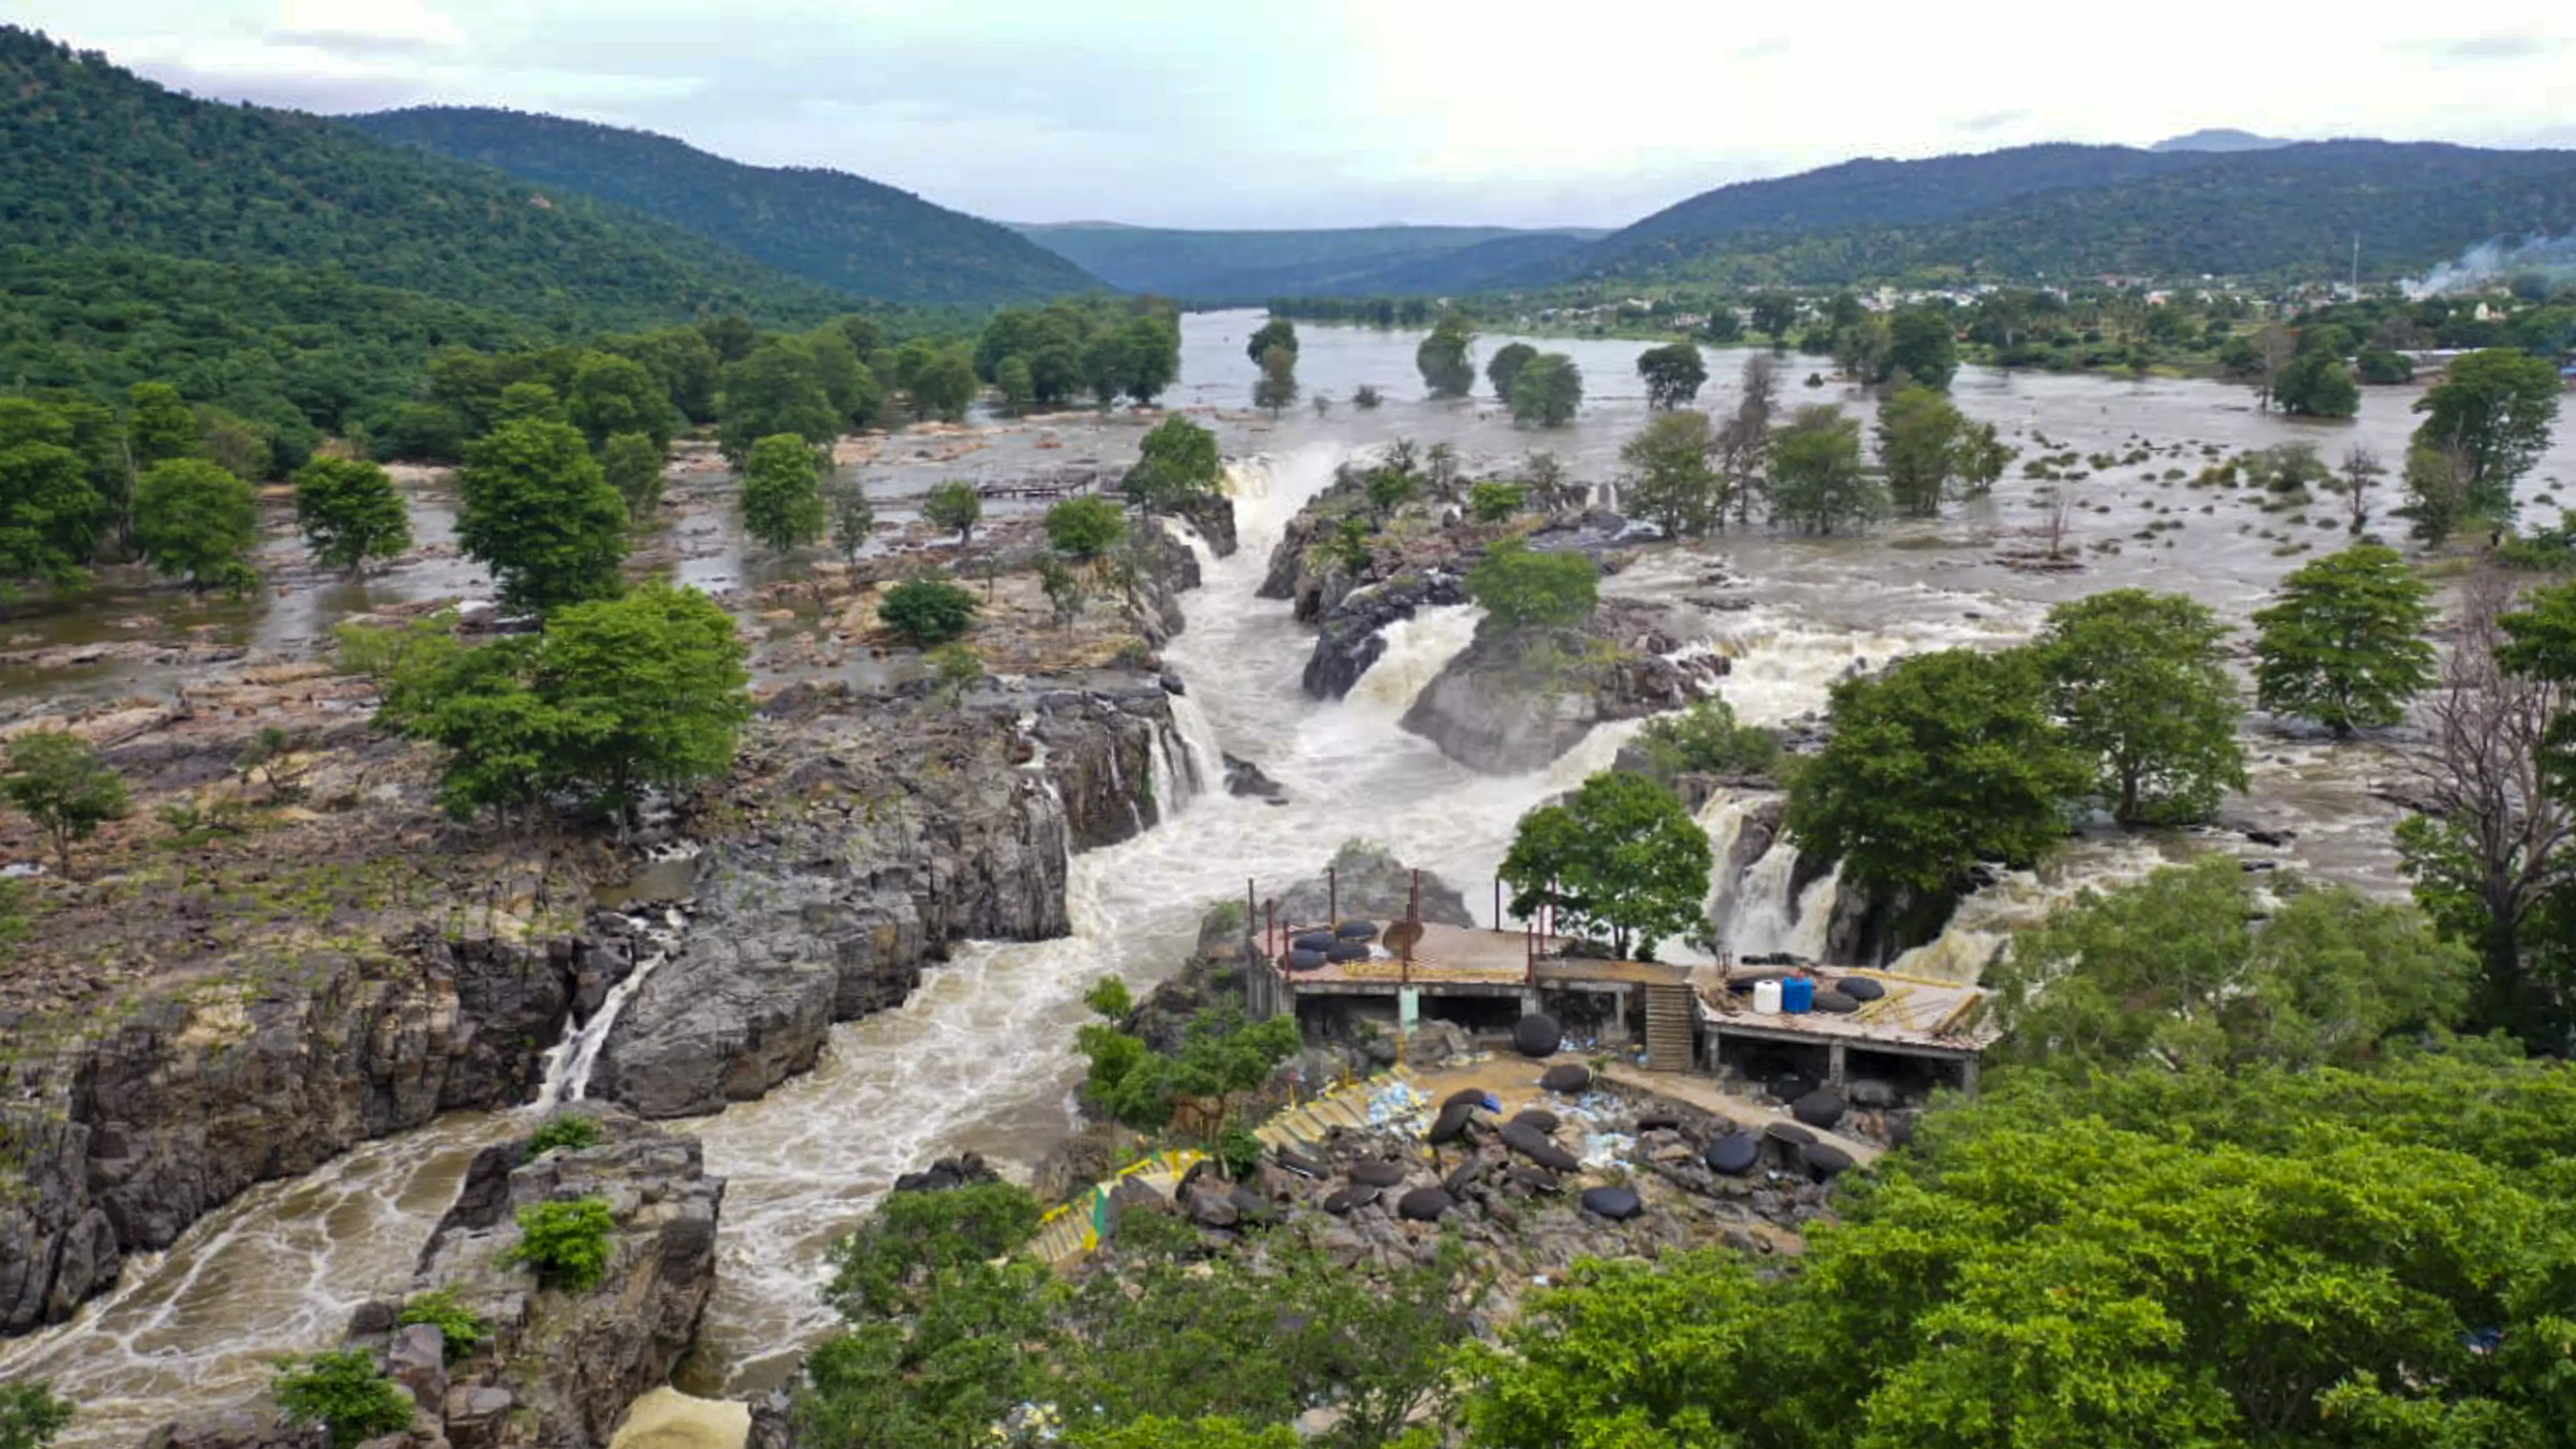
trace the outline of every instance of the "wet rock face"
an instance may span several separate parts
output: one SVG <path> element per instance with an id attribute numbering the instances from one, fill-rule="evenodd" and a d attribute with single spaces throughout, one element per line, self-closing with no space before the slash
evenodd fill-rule
<path id="1" fill-rule="evenodd" d="M 756 1097 L 815 1064 L 832 1025 L 899 1004 L 956 939 L 1037 940 L 1066 932 L 1065 874 L 1072 851 L 1128 839 L 1177 803 L 1154 799 L 1157 740 L 1180 787 L 1192 768 L 1170 725 L 1168 697 L 1154 679 L 1121 676 L 1085 690 L 1060 690 L 998 710 L 964 712 L 923 705 L 894 720 L 883 701 L 807 718 L 749 788 L 763 800 L 761 827 L 714 847 L 689 934 L 630 1000 L 610 1033 L 590 1090 L 651 1119 L 693 1115 Z M 1023 735 L 1020 704 L 1033 721 Z"/>
<path id="2" fill-rule="evenodd" d="M 400 942 L 391 957 L 362 964 L 337 953 L 315 952 L 241 991 L 147 1000 L 122 1021 L 46 1063 L 20 1066 L 21 1083 L 64 1100 L 67 1111 L 25 1135 L 20 1156 L 27 1191 L 0 1195 L 0 1330 L 19 1330 L 62 1318 L 115 1279 L 125 1253 L 164 1248 L 198 1217 L 256 1182 L 304 1173 L 358 1142 L 422 1125 L 442 1111 L 492 1109 L 530 1095 L 573 1001 L 585 952 L 581 942 L 536 949 L 479 939 L 450 942 L 424 933 Z"/>
<path id="3" fill-rule="evenodd" d="M 1513 774 L 1540 768 L 1577 743 L 1597 724 L 1681 709 L 1705 696 L 1726 669 L 1721 656 L 1670 658 L 1681 642 L 1663 630 L 1656 607 L 1628 599 L 1604 602 L 1591 622 L 1579 629 L 1510 633 L 1488 624 L 1479 628 L 1476 638 L 1417 698 L 1402 720 L 1403 728 L 1432 742 L 1453 760 L 1484 773 Z"/>
<path id="4" fill-rule="evenodd" d="M 1301 680 L 1307 696 L 1327 700 L 1344 698 L 1386 649 L 1382 631 L 1397 621 L 1413 617 L 1421 608 L 1468 603 L 1463 576 L 1448 568 L 1404 572 L 1391 580 L 1347 592 L 1325 612 Z"/>
<path id="5" fill-rule="evenodd" d="M 614 1110 L 582 1106 L 602 1131 L 598 1145 L 528 1159 L 526 1139 L 486 1148 L 472 1162 L 458 1196 L 424 1248 L 410 1293 L 443 1289 L 486 1324 L 490 1337 L 470 1354 L 449 1363 L 443 1336 L 433 1324 L 396 1326 L 399 1301 L 363 1305 L 343 1346 L 370 1354 L 417 1406 L 412 1430 L 375 1442 L 389 1449 L 599 1449 L 633 1400 L 666 1383 L 691 1346 L 716 1278 L 715 1242 L 725 1183 L 706 1174 L 696 1138 L 669 1135 Z M 605 1279 L 586 1291 L 545 1286 L 510 1254 L 521 1240 L 515 1214 L 531 1205 L 587 1198 L 605 1201 L 614 1217 Z M 319 1448 L 319 1432 L 238 1410 L 163 1428 L 152 1441 L 169 1449 Z"/>

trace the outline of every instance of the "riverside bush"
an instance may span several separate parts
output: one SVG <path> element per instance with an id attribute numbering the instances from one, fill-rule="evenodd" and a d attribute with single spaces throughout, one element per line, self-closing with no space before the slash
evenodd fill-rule
<path id="1" fill-rule="evenodd" d="M 442 1332 L 444 1361 L 453 1363 L 468 1357 L 490 1337 L 491 1329 L 489 1323 L 464 1305 L 450 1288 L 443 1288 L 409 1298 L 396 1320 L 398 1325 L 431 1324 Z M 569 1121 L 585 1119 L 558 1119 Z"/>
<path id="2" fill-rule="evenodd" d="M 280 1411 L 293 1420 L 324 1425 L 336 1449 L 345 1449 L 373 1438 L 409 1427 L 414 1407 L 408 1396 L 382 1374 L 372 1357 L 363 1351 L 332 1351 L 290 1361 L 274 1383 L 273 1394 Z"/>

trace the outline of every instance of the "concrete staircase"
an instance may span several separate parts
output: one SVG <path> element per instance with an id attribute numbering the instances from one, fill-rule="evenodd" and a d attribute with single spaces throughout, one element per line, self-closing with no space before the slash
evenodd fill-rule
<path id="1" fill-rule="evenodd" d="M 1646 1036 L 1648 1069 L 1657 1072 L 1680 1072 L 1689 1070 L 1693 1063 L 1696 1003 L 1688 985 L 1653 985 L 1646 987 Z"/>

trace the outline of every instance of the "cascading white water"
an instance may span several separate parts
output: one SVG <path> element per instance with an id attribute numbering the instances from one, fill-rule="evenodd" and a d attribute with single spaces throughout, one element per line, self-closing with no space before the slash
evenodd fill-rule
<path id="1" fill-rule="evenodd" d="M 1193 697 L 1186 692 L 1169 699 L 1170 711 L 1181 742 L 1183 761 L 1196 793 L 1212 793 L 1222 788 L 1224 776 L 1223 749 L 1212 723 Z"/>
<path id="2" fill-rule="evenodd" d="M 1360 677 L 1349 693 L 1350 702 L 1399 720 L 1425 688 L 1472 643 L 1484 611 L 1471 604 L 1432 606 L 1390 624 L 1381 633 L 1385 650 Z"/>
<path id="3" fill-rule="evenodd" d="M 1749 803 L 1732 791 L 1722 788 L 1715 790 L 1694 817 L 1709 837 L 1712 866 L 1710 889 L 1705 909 L 1712 920 L 1725 923 L 1732 917 L 1737 892 L 1738 873 L 1730 861 L 1742 831 Z"/>
<path id="4" fill-rule="evenodd" d="M 1723 937 L 1726 947 L 1736 957 L 1788 951 L 1796 923 L 1798 903 L 1790 891 L 1798 856 L 1797 845 L 1784 837 L 1775 840 L 1768 850 L 1743 873 L 1732 916 L 1728 919 Z"/>
<path id="5" fill-rule="evenodd" d="M 542 1116 L 564 1103 L 586 1099 L 598 1058 L 625 1006 L 647 981 L 675 952 L 678 935 L 686 920 L 677 909 L 667 911 L 659 927 L 639 917 L 628 916 L 629 923 L 656 946 L 650 955 L 635 963 L 626 976 L 606 993 L 599 1008 L 578 1024 L 568 1022 L 566 1036 L 548 1056 L 543 1083 L 528 1110 Z"/>
<path id="6" fill-rule="evenodd" d="M 1782 949 L 1802 960 L 1821 962 L 1826 959 L 1829 932 L 1839 895 L 1841 866 L 1838 861 L 1826 874 L 1811 881 L 1799 895 L 1794 927 Z"/>

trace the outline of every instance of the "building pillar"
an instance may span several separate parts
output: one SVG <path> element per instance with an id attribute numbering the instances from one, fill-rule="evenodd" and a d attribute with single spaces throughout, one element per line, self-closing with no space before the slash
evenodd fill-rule
<path id="1" fill-rule="evenodd" d="M 1839 1087 L 1846 1081 L 1847 1055 L 1846 1042 L 1835 1040 L 1829 1043 L 1827 1084 Z"/>
<path id="2" fill-rule="evenodd" d="M 1706 1032 L 1706 1072 L 1713 1077 L 1721 1076 L 1723 1064 L 1722 1051 L 1722 1034 L 1712 1024 Z"/>
<path id="3" fill-rule="evenodd" d="M 1974 1057 L 1962 1058 L 1960 1065 L 1961 1088 L 1964 1095 L 1972 1099 L 1976 1096 L 1978 1091 L 1979 1061 Z"/>
<path id="4" fill-rule="evenodd" d="M 1627 1017 L 1628 992 L 1624 989 L 1617 989 L 1612 992 L 1614 1011 L 1614 1029 L 1619 1039 L 1624 1043 L 1630 1039 Z"/>

